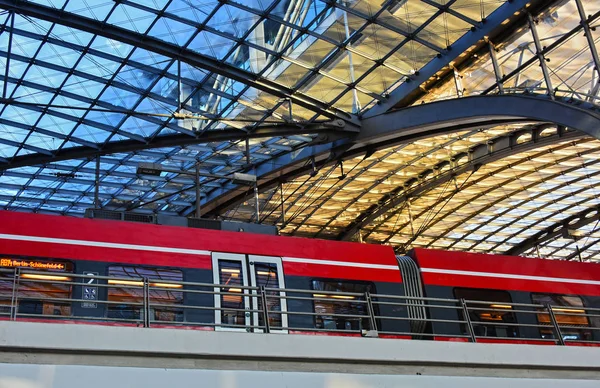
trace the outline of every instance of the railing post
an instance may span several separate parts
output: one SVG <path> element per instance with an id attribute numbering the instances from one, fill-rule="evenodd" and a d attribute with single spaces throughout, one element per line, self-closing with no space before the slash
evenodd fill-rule
<path id="1" fill-rule="evenodd" d="M 462 307 L 463 313 L 467 326 L 467 330 L 470 337 L 470 342 L 474 342 L 473 343 L 477 342 L 477 341 L 472 324 L 469 313 L 468 307 L 464 298 L 460 298 L 460 303 Z"/>
<path id="2" fill-rule="evenodd" d="M 143 283 L 143 326 L 146 328 L 150 327 L 150 319 L 149 292 L 149 282 L 148 278 L 144 278 Z"/>
<path id="3" fill-rule="evenodd" d="M 18 311 L 18 291 L 20 279 L 20 268 L 15 268 L 15 272 L 13 280 L 11 300 L 11 309 L 10 320 L 16 320 Z"/>
<path id="4" fill-rule="evenodd" d="M 262 310 L 264 323 L 265 329 L 264 327 L 265 333 L 270 333 L 270 328 L 269 315 L 267 302 L 267 298 L 266 291 L 264 286 L 261 286 L 260 289 L 261 298 L 262 302 Z"/>
<path id="5" fill-rule="evenodd" d="M 555 336 L 558 343 L 558 345 L 565 345 L 565 342 L 560 329 L 552 308 L 550 304 L 548 302 L 545 306 L 545 307 L 548 312 L 554 331 Z"/>
<path id="6" fill-rule="evenodd" d="M 368 309 L 371 327 L 371 330 L 377 331 L 378 330 L 376 322 L 375 314 L 371 296 L 369 292 L 365 292 L 365 301 L 366 299 Z"/>

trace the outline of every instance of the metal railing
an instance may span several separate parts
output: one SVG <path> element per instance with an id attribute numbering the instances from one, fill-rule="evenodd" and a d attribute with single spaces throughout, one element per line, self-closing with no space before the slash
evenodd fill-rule
<path id="1" fill-rule="evenodd" d="M 11 320 L 62 321 L 80 321 L 148 327 L 193 327 L 218 330 L 244 330 L 250 332 L 273 333 L 305 332 L 420 339 L 441 339 L 472 342 L 521 341 L 564 345 L 568 343 L 600 343 L 600 308 L 531 304 L 377 294 L 227 285 L 142 278 L 124 278 L 63 273 L 30 271 L 18 268 L 14 270 L 0 269 L 0 318 Z M 426 318 L 409 317 L 409 307 L 426 307 L 428 314 Z"/>

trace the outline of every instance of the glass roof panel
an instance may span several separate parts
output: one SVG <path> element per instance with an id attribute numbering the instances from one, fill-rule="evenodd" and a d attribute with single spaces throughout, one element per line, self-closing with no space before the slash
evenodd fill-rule
<path id="1" fill-rule="evenodd" d="M 185 0 L 118 1 L 41 0 L 29 2 L 93 24 L 102 22 L 122 30 L 122 34 L 96 34 L 17 14 L 11 30 L 9 13 L 0 20 L 13 38 L 8 46 L 8 33 L 0 34 L 0 67 L 4 68 L 10 55 L 6 99 L 0 106 L 0 162 L 5 163 L 23 155 L 54 157 L 75 147 L 90 149 L 88 156 L 72 160 L 57 157 L 44 166 L 7 169 L 0 177 L 0 203 L 4 208 L 80 215 L 93 202 L 95 151 L 108 145 L 133 144 L 141 146 L 157 140 L 211 135 L 226 131 L 252 131 L 261 126 L 304 125 L 327 118 L 335 108 L 359 116 L 405 82 L 414 80 L 423 67 L 444 56 L 455 43 L 507 2 L 501 0 L 407 1 L 387 2 L 364 0 L 337 2 L 286 0 L 189 1 Z M 502 253 L 527 238 L 583 210 L 598 205 L 599 143 L 576 133 L 559 131 L 549 124 L 523 123 L 477 128 L 402 144 L 345 160 L 342 165 L 318 166 L 316 176 L 293 178 L 278 189 L 261 190 L 262 221 L 280 225 L 283 233 L 329 238 L 358 238 L 344 235 L 349 227 L 389 200 L 395 201 L 359 228 L 363 241 L 391 244 L 400 250 L 412 245 Z M 136 210 L 187 216 L 194 213 L 195 193 L 192 180 L 186 174 L 170 173 L 155 178 L 135 174 L 139 162 L 161 163 L 182 172 L 193 170 L 197 162 L 206 174 L 247 171 L 247 160 L 259 166 L 277 163 L 277 157 L 290 155 L 293 159 L 317 138 L 313 133 L 276 136 L 245 141 L 238 139 L 102 155 L 100 166 L 100 198 L 104 208 L 120 210 L 157 198 Z M 529 26 L 521 24 L 494 44 L 503 82 L 499 86 L 489 50 L 481 45 L 442 67 L 410 101 L 417 104 L 472 95 L 506 92 L 544 93 L 546 86 Z M 580 28 L 575 0 L 562 1 L 536 15 L 536 29 L 545 47 L 561 39 L 565 40 L 544 54 L 552 86 L 558 95 L 596 103 L 598 79 L 584 33 Z M 512 134 L 516 152 L 473 166 L 473 150 L 486 148 L 493 154 L 495 141 L 507 141 Z M 539 251 L 567 258 L 575 249 L 571 241 L 560 237 L 547 242 Z M 254 215 L 251 205 L 243 203 L 219 215 L 249 221 Z M 226 181 L 203 178 L 202 195 L 206 197 L 224 188 Z M 580 230 L 590 234 L 589 249 L 599 249 L 594 223 L 584 224 Z M 584 0 L 585 13 L 592 16 L 600 9 L 594 0 Z"/>

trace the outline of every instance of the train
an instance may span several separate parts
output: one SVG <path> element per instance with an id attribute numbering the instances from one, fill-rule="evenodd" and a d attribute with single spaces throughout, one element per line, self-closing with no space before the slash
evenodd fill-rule
<path id="1" fill-rule="evenodd" d="M 124 324 L 139 322 L 143 314 L 155 326 L 209 330 L 234 330 L 259 331 L 268 326 L 272 332 L 332 335 L 367 335 L 374 332 L 380 337 L 430 340 L 527 343 L 554 343 L 560 340 L 579 345 L 600 345 L 600 287 L 600 268 L 599 264 L 414 248 L 406 255 L 397 255 L 391 246 L 140 223 L 5 211 L 0 211 L 0 319 L 58 320 L 75 323 Z M 264 299 L 252 290 L 259 288 L 269 293 Z M 270 313 L 265 316 L 259 313 L 263 305 Z"/>

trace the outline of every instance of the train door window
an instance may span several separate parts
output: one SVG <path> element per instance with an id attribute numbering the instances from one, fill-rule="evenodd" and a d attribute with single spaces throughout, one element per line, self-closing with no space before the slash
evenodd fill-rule
<path id="1" fill-rule="evenodd" d="M 233 328 L 241 328 L 245 331 L 245 327 L 250 325 L 250 314 L 245 311 L 250 309 L 249 297 L 243 295 L 248 295 L 248 290 L 243 288 L 248 286 L 247 277 L 247 272 L 244 255 L 233 255 L 221 254 L 212 267 L 216 270 L 215 278 L 217 283 L 227 287 L 215 288 L 215 292 L 220 293 L 215 295 L 215 305 L 218 310 L 215 310 L 215 317 L 216 329 L 220 329 L 224 327 Z"/>
<path id="2" fill-rule="evenodd" d="M 287 302 L 285 292 L 277 290 L 283 288 L 284 279 L 282 271 L 281 258 L 249 255 L 251 285 L 254 287 L 265 287 L 267 306 L 269 324 L 270 328 L 278 330 L 287 328 L 287 314 L 283 314 L 287 309 Z M 255 320 L 260 326 L 264 325 L 264 315 L 255 311 Z M 262 299 L 257 296 L 253 297 L 254 305 L 258 307 L 258 310 L 262 310 Z"/>
<path id="3" fill-rule="evenodd" d="M 550 304 L 561 332 L 565 340 L 592 340 L 592 331 L 584 328 L 590 326 L 589 320 L 585 313 L 583 301 L 579 296 L 568 295 L 532 293 L 532 300 L 534 304 L 539 304 L 543 305 Z M 540 328 L 540 334 L 542 338 L 549 339 L 554 339 L 554 334 L 549 314 L 540 309 L 537 315 L 538 323 L 548 327 Z"/>
<path id="4" fill-rule="evenodd" d="M 265 287 L 267 296 L 267 305 L 270 326 L 272 330 L 284 330 L 287 326 L 287 315 L 282 313 L 286 311 L 286 300 L 280 297 L 286 293 L 274 289 L 284 288 L 284 282 L 281 259 L 277 257 L 248 256 L 240 254 L 220 253 L 213 253 L 213 269 L 215 282 L 222 287 L 215 287 L 215 322 L 217 330 L 245 330 L 250 327 L 254 327 L 254 331 L 261 331 L 264 326 L 264 317 L 262 313 L 262 299 L 255 287 Z M 255 310 L 252 314 L 247 310 Z"/>
<path id="5" fill-rule="evenodd" d="M 148 279 L 148 292 L 149 314 L 151 322 L 160 323 L 179 322 L 183 321 L 183 294 L 182 287 L 183 275 L 182 271 L 163 268 L 149 268 L 113 265 L 108 268 L 109 281 L 108 298 L 107 316 L 116 320 L 140 322 L 143 315 L 144 293 L 144 279 Z"/>
<path id="6" fill-rule="evenodd" d="M 376 293 L 374 284 L 370 282 L 324 280 L 313 280 L 312 282 L 314 309 L 315 314 L 315 325 L 317 329 L 353 331 L 370 330 L 375 329 L 371 327 L 368 308 L 365 298 L 365 292 Z M 327 294 L 330 292 L 336 292 L 342 294 Z M 345 295 L 347 294 L 357 294 L 355 295 Z M 377 310 L 374 315 L 378 315 Z"/>
<path id="7" fill-rule="evenodd" d="M 463 288 L 454 288 L 454 294 L 455 298 L 468 300 L 467 305 L 469 309 L 469 316 L 476 336 L 489 337 L 519 337 L 518 329 L 512 325 L 516 324 L 516 317 L 511 304 L 512 301 L 509 293 L 505 291 Z M 467 334 L 467 329 L 465 324 L 461 324 L 463 334 Z M 462 310 L 458 310 L 461 320 L 465 320 Z"/>
<path id="8" fill-rule="evenodd" d="M 17 302 L 17 315 L 22 316 L 35 316 L 39 315 L 54 316 L 71 316 L 71 311 L 72 279 L 68 274 L 73 272 L 73 267 L 71 263 L 67 262 L 43 260 L 32 258 L 26 258 L 2 257 L 0 261 L 0 307 L 0 315 L 6 315 L 10 314 L 14 288 Z M 20 275 L 15 285 L 15 271 L 19 267 Z"/>

